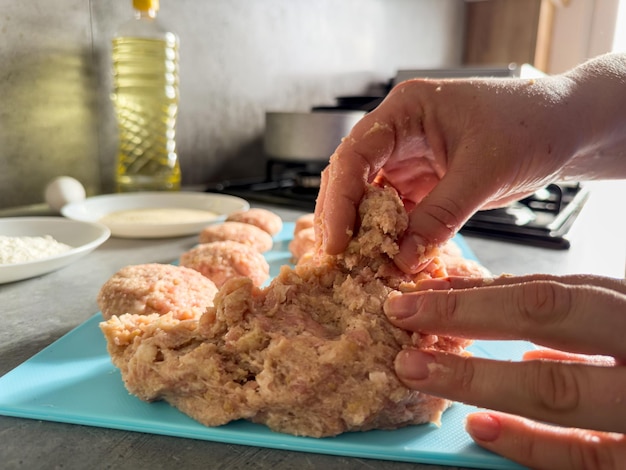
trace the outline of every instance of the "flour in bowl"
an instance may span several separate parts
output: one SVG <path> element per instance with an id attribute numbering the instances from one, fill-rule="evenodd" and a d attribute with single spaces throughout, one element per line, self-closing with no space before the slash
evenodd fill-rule
<path id="1" fill-rule="evenodd" d="M 51 235 L 46 235 L 42 237 L 18 236 L 0 236 L 0 264 L 14 264 L 38 260 L 54 256 L 69 251 L 72 247 L 56 240 Z"/>

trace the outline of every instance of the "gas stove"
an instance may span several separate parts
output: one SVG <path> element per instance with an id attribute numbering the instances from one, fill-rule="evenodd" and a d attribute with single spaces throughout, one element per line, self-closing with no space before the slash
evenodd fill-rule
<path id="1" fill-rule="evenodd" d="M 549 185 L 530 196 L 503 208 L 490 210 L 478 211 L 461 229 L 461 233 L 512 242 L 558 249 L 567 249 L 571 245 L 566 235 L 589 196 L 589 191 L 581 183 L 559 183 Z M 251 201 L 292 208 L 310 212 L 314 210 L 320 182 L 320 174 L 325 164 L 318 162 L 286 162 L 269 159 L 267 163 L 265 176 L 256 179 L 224 181 L 206 186 L 206 191 L 235 195 Z"/>
<path id="2" fill-rule="evenodd" d="M 479 211 L 467 221 L 461 231 L 462 233 L 558 249 L 567 249 L 571 245 L 566 235 L 589 197 L 589 190 L 579 183 L 559 183 L 549 185 L 537 191 L 530 196 L 503 208 Z"/>
<path id="3" fill-rule="evenodd" d="M 313 212 L 320 185 L 321 173 L 326 164 L 318 162 L 291 162 L 269 159 L 267 160 L 265 177 L 241 180 L 228 180 L 208 185 L 205 191 L 223 193 L 233 195 L 252 201 L 292 208 Z"/>

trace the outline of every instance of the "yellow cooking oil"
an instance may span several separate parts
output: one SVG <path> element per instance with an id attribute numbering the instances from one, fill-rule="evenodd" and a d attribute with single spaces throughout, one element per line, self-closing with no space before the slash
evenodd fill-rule
<path id="1" fill-rule="evenodd" d="M 112 44 L 113 78 L 113 88 L 112 99 L 118 123 L 119 139 L 115 176 L 116 188 L 118 192 L 139 191 L 179 190 L 181 182 L 180 164 L 176 151 L 176 121 L 178 112 L 179 96 L 178 41 L 175 34 L 156 29 L 154 10 L 144 12 L 139 10 L 137 19 L 139 28 L 133 25 L 138 33 L 122 34 L 115 37 Z"/>

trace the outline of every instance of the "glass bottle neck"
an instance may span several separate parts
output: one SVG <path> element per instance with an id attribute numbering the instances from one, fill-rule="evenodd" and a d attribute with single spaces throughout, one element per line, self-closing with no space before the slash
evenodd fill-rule
<path id="1" fill-rule="evenodd" d="M 157 10 L 153 9 L 150 9 L 146 10 L 135 10 L 135 18 L 138 19 L 147 19 L 145 18 L 155 19 L 157 15 Z"/>

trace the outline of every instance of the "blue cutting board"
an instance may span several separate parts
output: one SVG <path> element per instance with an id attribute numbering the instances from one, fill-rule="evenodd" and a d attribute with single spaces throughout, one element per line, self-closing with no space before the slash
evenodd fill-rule
<path id="1" fill-rule="evenodd" d="M 392 431 L 374 431 L 344 434 L 336 437 L 319 439 L 294 436 L 273 432 L 263 425 L 240 421 L 213 428 L 203 426 L 164 402 L 146 403 L 129 394 L 123 384 L 120 373 L 110 362 L 104 338 L 97 324 L 103 320 L 99 312 L 85 322 L 10 372 L 0 378 L 0 414 L 10 416 L 62 422 L 262 447 L 366 458 L 490 469 L 521 469 L 522 467 L 475 445 L 464 430 L 465 416 L 477 408 L 461 404 L 455 404 L 445 412 L 440 427 L 430 424 L 408 427 Z M 534 348 L 532 344 L 519 341 L 477 341 L 469 348 L 476 356 L 506 360 L 519 360 L 524 352 Z M 293 232 L 293 223 L 287 223 L 281 233 L 276 236 L 273 250 L 266 254 L 273 276 L 290 258 L 287 246 Z M 467 258 L 475 258 L 460 235 L 455 238 Z"/>

